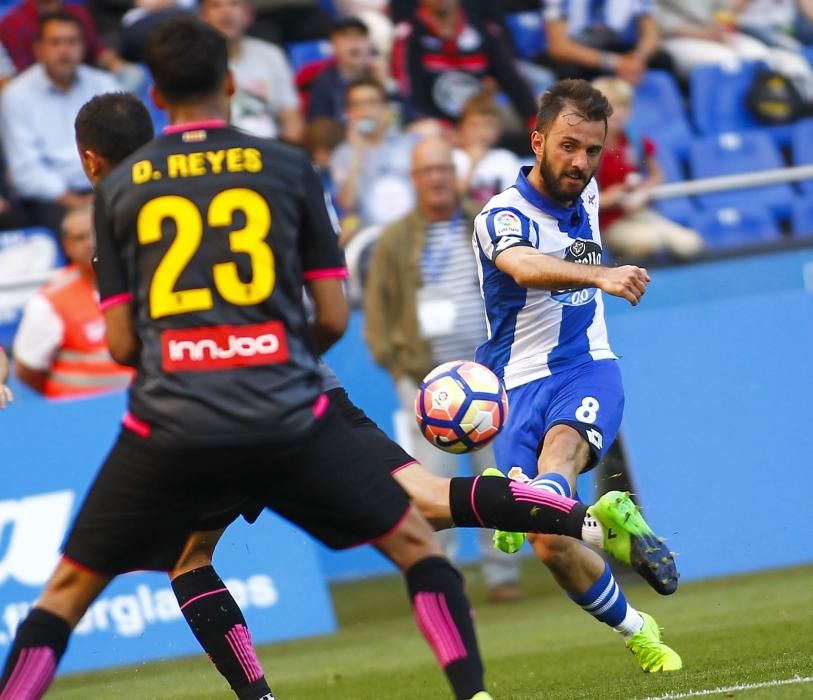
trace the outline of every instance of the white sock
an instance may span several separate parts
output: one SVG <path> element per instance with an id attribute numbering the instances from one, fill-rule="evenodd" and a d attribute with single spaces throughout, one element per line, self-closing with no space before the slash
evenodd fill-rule
<path id="1" fill-rule="evenodd" d="M 584 518 L 582 528 L 582 541 L 600 548 L 603 546 L 604 535 L 603 528 L 600 522 L 587 512 Z"/>
<path id="2" fill-rule="evenodd" d="M 635 634 L 641 630 L 644 624 L 643 618 L 638 611 L 628 604 L 626 614 L 624 618 L 620 624 L 614 627 L 617 631 L 621 632 L 624 637 L 627 638 Z"/>

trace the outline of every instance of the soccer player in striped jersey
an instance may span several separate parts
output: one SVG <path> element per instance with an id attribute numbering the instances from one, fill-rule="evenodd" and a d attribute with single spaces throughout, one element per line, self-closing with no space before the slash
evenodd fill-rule
<path id="1" fill-rule="evenodd" d="M 499 470 L 536 488 L 562 496 L 572 496 L 578 475 L 596 465 L 616 438 L 625 398 L 616 358 L 609 344 L 603 310 L 602 292 L 639 304 L 650 279 L 645 269 L 629 265 L 613 268 L 601 266 L 602 247 L 598 224 L 599 195 L 593 175 L 598 165 L 612 108 L 604 95 L 583 80 L 566 80 L 555 83 L 541 99 L 531 143 L 536 159 L 534 166 L 522 168 L 514 185 L 488 201 L 475 221 L 474 241 L 490 337 L 476 352 L 476 360 L 492 369 L 506 384 L 511 412 L 507 425 L 494 444 Z M 645 671 L 672 671 L 682 667 L 681 658 L 661 641 L 660 629 L 651 617 L 631 607 L 602 557 L 572 539 L 533 533 L 528 537 L 535 551 L 574 602 L 601 621 L 618 630 Z M 649 530 L 644 548 L 633 555 L 633 565 L 660 594 L 672 594 L 678 585 L 673 555 Z M 496 535 L 496 544 L 505 551 L 516 551 L 524 539 L 522 534 L 503 532 Z"/>

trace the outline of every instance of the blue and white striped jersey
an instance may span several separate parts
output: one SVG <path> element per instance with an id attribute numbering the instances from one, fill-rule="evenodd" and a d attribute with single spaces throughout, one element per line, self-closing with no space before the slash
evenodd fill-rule
<path id="1" fill-rule="evenodd" d="M 513 187 L 493 197 L 475 219 L 473 240 L 486 312 L 489 339 L 477 349 L 475 359 L 501 377 L 507 389 L 595 360 L 616 358 L 608 342 L 601 292 L 594 288 L 547 291 L 522 287 L 495 266 L 495 258 L 508 248 L 521 245 L 533 247 L 545 254 L 582 264 L 600 264 L 602 250 L 598 222 L 599 197 L 595 179 L 590 182 L 574 205 L 567 208 L 540 193 L 526 180 L 530 167 L 523 167 Z"/>

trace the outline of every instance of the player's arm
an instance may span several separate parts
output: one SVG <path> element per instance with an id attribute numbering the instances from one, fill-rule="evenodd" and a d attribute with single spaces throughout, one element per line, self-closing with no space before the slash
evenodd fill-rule
<path id="1" fill-rule="evenodd" d="M 348 324 L 349 310 L 344 292 L 343 281 L 347 276 L 347 270 L 343 255 L 338 247 L 338 236 L 335 223 L 336 217 L 328 211 L 329 205 L 320 180 L 310 162 L 303 159 L 303 196 L 301 204 L 300 253 L 303 265 L 303 278 L 312 299 L 314 308 L 312 332 L 320 355 L 342 337 Z"/>
<path id="2" fill-rule="evenodd" d="M 123 264 L 111 231 L 111 224 L 107 218 L 105 199 L 101 190 L 96 193 L 94 212 L 94 220 L 96 236 L 96 252 L 93 263 L 96 274 L 100 298 L 100 304 L 106 324 L 106 337 L 110 354 L 115 361 L 122 365 L 136 366 L 142 344 L 136 333 L 132 315 L 132 294 L 127 287 Z"/>
<path id="3" fill-rule="evenodd" d="M 324 353 L 343 336 L 349 322 L 349 307 L 344 293 L 343 282 L 340 278 L 313 279 L 308 284 L 308 288 L 314 307 L 314 314 L 312 322 L 312 329 L 318 355 Z"/>
<path id="4" fill-rule="evenodd" d="M 534 248 L 524 245 L 517 245 L 504 250 L 497 255 L 494 262 L 498 269 L 512 277 L 517 284 L 524 287 L 548 290 L 567 288 L 581 288 L 596 287 L 612 295 L 626 299 L 633 305 L 637 305 L 645 292 L 650 277 L 645 269 L 631 265 L 613 268 L 597 265 L 589 265 L 579 264 L 543 254 Z"/>
<path id="5" fill-rule="evenodd" d="M 109 351 L 114 360 L 120 364 L 135 367 L 137 363 L 141 347 L 140 340 L 136 334 L 132 318 L 132 310 L 130 302 L 121 302 L 105 309 L 104 314 Z"/>

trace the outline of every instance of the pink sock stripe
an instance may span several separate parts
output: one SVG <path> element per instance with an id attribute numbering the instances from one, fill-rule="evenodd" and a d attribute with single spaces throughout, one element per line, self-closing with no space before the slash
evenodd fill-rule
<path id="1" fill-rule="evenodd" d="M 481 526 L 485 528 L 485 523 L 477 510 L 475 502 L 475 493 L 478 482 L 480 478 L 480 475 L 477 475 L 474 479 L 471 490 L 470 497 L 470 503 L 472 510 L 477 518 Z"/>
<path id="2" fill-rule="evenodd" d="M 428 592 L 422 592 L 415 595 L 414 609 L 418 625 L 422 633 L 432 648 L 440 664 L 444 668 L 454 661 L 468 657 L 459 632 L 448 609 L 444 594 Z"/>
<path id="3" fill-rule="evenodd" d="M 248 682 L 253 682 L 258 680 L 263 677 L 264 673 L 256 654 L 250 633 L 244 625 L 238 624 L 231 628 L 226 634 L 226 639 L 245 674 Z"/>
<path id="4" fill-rule="evenodd" d="M 55 674 L 56 666 L 56 660 L 53 650 L 48 647 L 38 647 L 34 648 L 26 648 L 21 651 L 14 669 L 4 690 L 0 695 L 0 700 L 39 700 L 49 686 Z"/>
<path id="5" fill-rule="evenodd" d="M 217 589 L 197 595 L 184 603 L 184 604 L 180 606 L 180 610 L 184 610 L 188 606 L 197 601 L 203 598 L 220 593 L 227 592 L 229 590 L 225 587 Z"/>
<path id="6" fill-rule="evenodd" d="M 530 502 L 542 504 L 559 510 L 566 513 L 570 513 L 577 502 L 573 500 L 542 489 L 538 489 L 516 482 L 512 481 L 510 485 L 511 490 L 514 497 L 517 502 Z"/>

